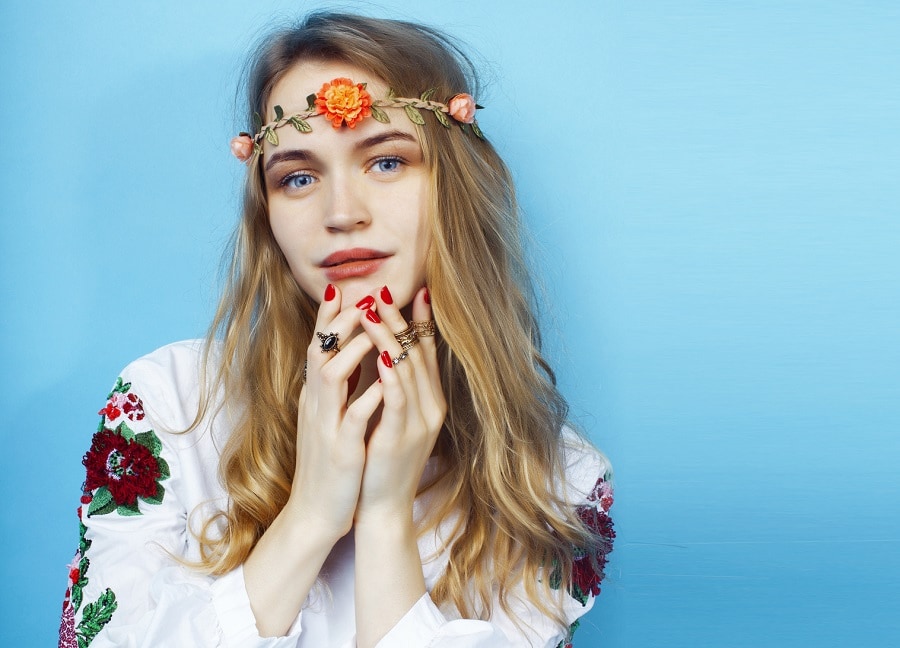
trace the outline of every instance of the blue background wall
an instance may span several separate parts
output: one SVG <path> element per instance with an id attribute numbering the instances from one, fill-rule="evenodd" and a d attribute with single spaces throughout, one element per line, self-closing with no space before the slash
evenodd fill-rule
<path id="1" fill-rule="evenodd" d="M 343 5 L 441 25 L 480 50 L 490 82 L 480 122 L 514 168 L 543 280 L 550 349 L 577 419 L 609 453 L 617 469 L 619 542 L 600 604 L 576 637 L 578 646 L 887 646 L 900 644 L 896 602 L 900 596 L 900 494 L 896 477 L 900 450 L 900 213 L 896 184 L 900 169 L 900 13 L 893 2 L 590 2 L 524 3 L 385 0 L 378 5 Z M 1 645 L 54 645 L 67 563 L 76 544 L 75 508 L 84 471 L 80 464 L 109 386 L 124 363 L 164 343 L 202 334 L 215 300 L 219 253 L 235 218 L 240 169 L 226 149 L 234 128 L 232 91 L 245 48 L 271 16 L 321 4 L 274 2 L 5 2 L 0 10 L 2 215 L 2 415 L 3 559 Z"/>

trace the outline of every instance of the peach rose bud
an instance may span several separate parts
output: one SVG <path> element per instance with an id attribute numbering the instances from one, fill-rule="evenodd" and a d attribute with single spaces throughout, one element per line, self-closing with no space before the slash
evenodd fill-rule
<path id="1" fill-rule="evenodd" d="M 454 96 L 449 102 L 448 106 L 450 116 L 456 120 L 463 123 L 470 124 L 474 122 L 476 109 L 476 104 L 472 96 L 468 94 L 462 93 Z"/>
<path id="2" fill-rule="evenodd" d="M 236 158 L 242 162 L 249 160 L 253 152 L 253 142 L 250 136 L 246 134 L 242 134 L 233 138 L 230 143 L 231 152 Z"/>

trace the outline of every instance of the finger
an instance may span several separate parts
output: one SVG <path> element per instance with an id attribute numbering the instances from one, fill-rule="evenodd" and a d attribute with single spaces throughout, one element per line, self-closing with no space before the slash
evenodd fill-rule
<path id="1" fill-rule="evenodd" d="M 335 363 L 331 371 L 334 372 L 334 384 L 346 380 L 361 360 L 361 356 L 354 358 L 327 348 L 335 341 L 328 339 L 331 334 L 336 334 L 338 349 L 347 350 L 354 330 L 358 328 L 358 311 L 355 307 L 340 311 L 341 297 L 340 289 L 330 283 L 325 292 L 324 297 L 318 312 L 314 332 L 307 349 L 307 384 L 312 397 L 317 399 L 321 382 L 318 378 L 323 367 L 327 364 Z M 342 373 L 348 374 L 340 379 Z"/>
<path id="2" fill-rule="evenodd" d="M 342 437 L 346 437 L 347 441 L 351 443 L 363 442 L 367 429 L 369 421 L 382 401 L 383 395 L 383 384 L 376 381 L 365 390 L 347 409 L 341 427 Z"/>
<path id="3" fill-rule="evenodd" d="M 440 385 L 440 376 L 437 358 L 436 341 L 436 334 L 432 336 L 419 336 L 419 342 L 428 372 L 433 384 Z M 430 295 L 427 287 L 423 287 L 417 293 L 414 298 L 412 311 L 413 321 L 418 322 L 427 322 L 433 320 L 433 313 L 430 299 Z"/>
<path id="4" fill-rule="evenodd" d="M 407 329 L 408 324 L 394 301 L 389 289 L 386 285 L 379 290 L 376 304 L 378 309 L 377 313 L 370 309 L 361 320 L 363 327 L 372 338 L 377 348 L 383 351 L 387 350 L 393 358 L 403 358 L 397 364 L 397 368 L 401 376 L 406 380 L 416 380 L 419 374 L 428 375 L 422 358 L 415 345 L 407 349 L 402 348 L 395 334 Z"/>

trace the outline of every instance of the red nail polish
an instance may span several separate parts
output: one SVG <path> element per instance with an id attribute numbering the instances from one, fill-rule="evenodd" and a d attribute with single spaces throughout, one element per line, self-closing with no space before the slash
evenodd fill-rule
<path id="1" fill-rule="evenodd" d="M 424 294 L 424 300 L 426 304 L 430 304 L 431 302 L 430 298 L 430 294 L 427 288 L 426 287 Z"/>
<path id="2" fill-rule="evenodd" d="M 380 357 L 383 363 L 387 368 L 392 368 L 393 364 L 390 353 L 386 350 L 381 353 Z"/>
<path id="3" fill-rule="evenodd" d="M 335 286 L 329 283 L 326 287 L 324 294 L 324 300 L 329 302 L 333 300 L 336 294 Z"/>
<path id="4" fill-rule="evenodd" d="M 366 311 L 366 318 L 372 322 L 377 324 L 382 322 L 380 318 L 375 311 L 370 309 Z"/>
<path id="5" fill-rule="evenodd" d="M 387 286 L 384 286 L 380 292 L 381 299 L 387 304 L 393 304 L 393 299 L 391 294 Z"/>
<path id="6" fill-rule="evenodd" d="M 362 310 L 367 310 L 374 304 L 375 300 L 370 294 L 359 301 L 356 305 L 356 307 Z"/>

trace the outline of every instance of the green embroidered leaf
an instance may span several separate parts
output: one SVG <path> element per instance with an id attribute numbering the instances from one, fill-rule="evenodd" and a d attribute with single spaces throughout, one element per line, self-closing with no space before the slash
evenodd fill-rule
<path id="1" fill-rule="evenodd" d="M 315 108 L 315 102 L 317 95 L 315 94 L 311 94 L 307 96 L 308 109 L 312 110 L 316 109 Z"/>
<path id="2" fill-rule="evenodd" d="M 388 95 L 388 99 L 393 100 L 396 96 L 395 90 L 393 88 L 389 88 Z"/>
<path id="3" fill-rule="evenodd" d="M 483 133 L 477 123 L 477 121 L 473 121 L 471 125 L 474 133 L 479 139 L 484 140 L 486 139 Z"/>
<path id="4" fill-rule="evenodd" d="M 106 486 L 101 486 L 94 494 L 87 513 L 88 517 L 95 515 L 101 515 L 109 513 L 116 509 L 116 505 L 111 494 Z"/>
<path id="5" fill-rule="evenodd" d="M 367 82 L 365 82 L 358 84 L 363 88 L 361 89 L 366 89 L 367 87 Z"/>
<path id="6" fill-rule="evenodd" d="M 447 128 L 451 128 L 451 124 L 446 114 L 438 109 L 433 111 L 435 116 L 442 125 Z"/>
<path id="7" fill-rule="evenodd" d="M 430 88 L 422 93 L 420 97 L 421 101 L 429 101 L 434 94 L 436 90 L 436 88 Z"/>
<path id="8" fill-rule="evenodd" d="M 83 600 L 83 590 L 81 586 L 77 585 L 72 586 L 70 601 L 73 609 L 76 613 L 80 608 L 81 604 Z"/>
<path id="9" fill-rule="evenodd" d="M 485 107 L 476 103 L 475 105 L 476 109 L 484 109 Z"/>
<path id="10" fill-rule="evenodd" d="M 254 126 L 254 131 L 258 131 L 262 126 L 263 122 L 261 116 L 255 111 L 252 116 L 252 122 Z"/>
<path id="11" fill-rule="evenodd" d="M 420 111 L 414 107 L 410 105 L 403 106 L 410 120 L 414 123 L 421 125 L 425 125 L 424 119 Z"/>
<path id="12" fill-rule="evenodd" d="M 390 123 L 389 117 L 385 111 L 380 108 L 376 106 L 371 106 L 371 113 L 374 119 L 379 122 L 387 124 Z"/>
<path id="13" fill-rule="evenodd" d="M 86 538 L 86 533 L 87 529 L 83 522 L 79 522 L 79 550 L 82 555 L 84 555 L 91 545 L 92 541 Z"/>
<path id="14" fill-rule="evenodd" d="M 289 121 L 299 132 L 303 133 L 307 133 L 312 132 L 312 129 L 308 122 L 302 119 L 298 116 L 292 116 Z"/>
<path id="15" fill-rule="evenodd" d="M 133 504 L 124 504 L 120 505 L 116 508 L 116 512 L 120 515 L 125 516 L 135 516 L 142 515 L 138 507 L 137 503 Z"/>
<path id="16" fill-rule="evenodd" d="M 265 129 L 265 139 L 270 142 L 274 146 L 278 146 L 278 138 L 276 133 L 273 128 L 270 127 Z"/>
<path id="17" fill-rule="evenodd" d="M 121 377 L 117 377 L 116 383 L 115 384 L 110 392 L 107 397 L 108 399 L 112 397 L 114 393 L 125 393 L 130 389 L 131 385 L 130 383 L 124 385 Z"/>
<path id="18" fill-rule="evenodd" d="M 165 490 L 162 484 L 157 484 L 157 491 L 155 496 L 149 497 L 141 497 L 142 500 L 149 504 L 158 505 L 162 503 L 165 492 Z"/>
<path id="19" fill-rule="evenodd" d="M 263 151 L 261 144 L 258 142 L 254 142 L 254 152 L 255 154 L 262 155 Z"/>
<path id="20" fill-rule="evenodd" d="M 76 633 L 80 647 L 83 639 L 85 646 L 89 645 L 100 631 L 110 620 L 117 607 L 116 595 L 108 587 L 94 603 L 86 604 L 81 620 L 77 626 Z"/>
<path id="21" fill-rule="evenodd" d="M 284 113 L 282 107 L 279 105 L 275 105 L 274 108 L 274 112 L 276 120 L 277 121 L 281 121 L 279 120 L 283 119 Z"/>
<path id="22" fill-rule="evenodd" d="M 134 432 L 127 426 L 125 422 L 121 422 L 114 431 L 120 435 L 127 440 L 132 441 L 135 437 Z"/>
<path id="23" fill-rule="evenodd" d="M 162 448 L 161 442 L 152 430 L 137 434 L 134 438 L 135 441 L 149 449 L 154 457 L 158 457 L 159 454 Z"/>
<path id="24" fill-rule="evenodd" d="M 165 459 L 161 457 L 157 457 L 157 463 L 160 470 L 161 475 L 159 479 L 160 481 L 169 478 L 171 474 L 169 465 Z"/>

